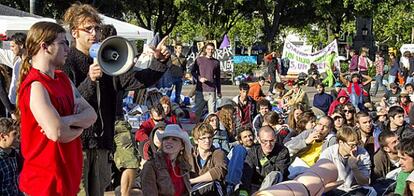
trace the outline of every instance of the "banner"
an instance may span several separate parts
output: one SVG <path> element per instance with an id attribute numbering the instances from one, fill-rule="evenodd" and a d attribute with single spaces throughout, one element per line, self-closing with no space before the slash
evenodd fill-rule
<path id="1" fill-rule="evenodd" d="M 304 52 L 299 48 L 290 42 L 285 40 L 282 57 L 282 59 L 286 58 L 289 59 L 289 65 L 288 74 L 296 75 L 302 72 L 307 73 L 311 63 L 316 64 L 320 73 L 325 72 L 326 61 L 328 56 L 333 52 L 335 53 L 335 58 L 334 65 L 336 69 L 340 69 L 339 62 L 337 58 L 338 56 L 338 45 L 336 40 L 335 40 L 329 44 L 323 49 L 313 53 Z"/>
<path id="2" fill-rule="evenodd" d="M 220 67 L 221 71 L 228 72 L 233 72 L 234 68 L 233 63 L 233 53 L 231 48 L 223 48 L 221 49 L 216 49 L 214 55 L 213 53 L 213 57 L 217 59 L 220 63 Z M 188 63 L 187 67 L 194 63 L 195 59 L 198 57 L 196 53 L 195 52 L 191 52 L 187 57 L 187 61 Z"/>

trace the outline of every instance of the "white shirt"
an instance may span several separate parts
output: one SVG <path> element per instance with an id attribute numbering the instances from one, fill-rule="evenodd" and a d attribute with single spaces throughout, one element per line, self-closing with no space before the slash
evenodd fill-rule
<path id="1" fill-rule="evenodd" d="M 357 183 L 351 168 L 348 164 L 346 159 L 342 157 L 339 153 L 339 143 L 329 147 L 322 152 L 319 159 L 328 159 L 332 161 L 337 167 L 338 171 L 338 177 L 337 181 L 344 180 L 344 184 L 343 184 L 337 188 L 345 191 L 351 191 Z M 362 147 L 358 146 L 356 156 L 361 155 L 361 159 L 358 163 L 358 168 L 361 173 L 366 177 L 370 177 L 371 169 L 371 164 L 370 157 L 367 151 Z"/>
<path id="2" fill-rule="evenodd" d="M 21 58 L 14 55 L 14 53 L 10 50 L 0 49 L 0 63 L 5 65 L 13 69 L 11 82 L 10 85 L 8 97 L 9 97 L 10 101 L 12 104 L 16 104 L 16 96 L 17 82 L 19 74 L 20 66 L 21 62 Z"/>

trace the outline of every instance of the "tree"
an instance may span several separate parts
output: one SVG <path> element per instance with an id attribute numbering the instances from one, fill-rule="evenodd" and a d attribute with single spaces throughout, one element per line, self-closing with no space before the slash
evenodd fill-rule
<path id="1" fill-rule="evenodd" d="M 138 25 L 143 27 L 154 31 L 159 33 L 161 37 L 162 37 L 172 32 L 173 28 L 177 24 L 178 20 L 177 20 L 183 10 L 186 10 L 189 5 L 190 0 L 121 0 L 124 8 L 124 12 L 128 12 L 132 13 L 137 20 Z"/>
<path id="2" fill-rule="evenodd" d="M 257 0 L 255 8 L 258 12 L 260 16 L 263 21 L 264 43 L 268 46 L 268 50 L 271 51 L 271 45 L 274 39 L 279 32 L 280 25 L 295 27 L 301 27 L 313 20 L 315 16 L 311 1 L 305 0 L 298 0 L 294 1 L 288 0 Z"/>
<path id="3" fill-rule="evenodd" d="M 254 44 L 259 41 L 260 37 L 263 33 L 262 34 L 263 25 L 262 21 L 258 18 L 254 17 L 249 20 L 245 19 L 246 20 L 241 20 L 230 30 L 229 35 L 234 38 L 236 36 L 237 36 L 239 40 L 241 45 L 248 48 L 248 55 L 251 55 L 251 51 Z"/>
<path id="4" fill-rule="evenodd" d="M 414 3 L 407 1 L 390 0 L 380 2 L 376 8 L 374 16 L 374 30 L 377 41 L 381 44 L 386 44 L 392 47 L 399 47 L 405 43 L 410 43 L 411 39 L 411 28 L 414 27 Z"/>

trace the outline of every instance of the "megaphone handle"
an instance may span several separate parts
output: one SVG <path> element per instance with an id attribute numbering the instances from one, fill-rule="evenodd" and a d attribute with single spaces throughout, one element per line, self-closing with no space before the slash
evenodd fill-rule
<path id="1" fill-rule="evenodd" d="M 98 64 L 98 60 L 95 56 L 95 58 L 93 58 L 93 62 L 94 64 Z"/>

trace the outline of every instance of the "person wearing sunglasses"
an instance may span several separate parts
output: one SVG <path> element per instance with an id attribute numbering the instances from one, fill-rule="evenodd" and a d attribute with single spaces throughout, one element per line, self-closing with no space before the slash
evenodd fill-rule
<path id="1" fill-rule="evenodd" d="M 337 133 L 338 144 L 329 147 L 322 152 L 319 159 L 327 159 L 333 162 L 336 166 L 338 170 L 338 176 L 337 181 L 342 181 L 343 179 L 344 183 L 336 189 L 335 189 L 324 194 L 329 195 L 340 195 L 344 194 L 348 192 L 352 192 L 352 195 L 358 195 L 358 193 L 362 195 L 370 195 L 376 192 L 372 187 L 369 187 L 370 182 L 371 168 L 371 161 L 368 152 L 358 144 L 361 139 L 359 133 L 352 129 L 351 127 L 345 126 L 342 130 Z"/>
<path id="2" fill-rule="evenodd" d="M 342 129 L 345 124 L 345 115 L 340 109 L 336 109 L 332 115 L 331 114 L 331 118 L 332 118 L 334 122 L 334 126 L 333 131 L 336 133 Z"/>
<path id="3" fill-rule="evenodd" d="M 168 124 L 173 124 L 165 119 L 165 113 L 163 108 L 161 104 L 159 103 L 150 108 L 150 118 L 142 123 L 139 128 L 136 132 L 135 134 L 135 138 L 137 142 L 141 142 L 147 140 L 153 129 L 157 124 L 162 122 Z"/>
<path id="4" fill-rule="evenodd" d="M 80 93 L 93 107 L 98 114 L 98 119 L 94 125 L 84 131 L 82 137 L 84 156 L 83 180 L 81 185 L 82 189 L 80 194 L 85 195 L 95 195 L 99 196 L 104 194 L 105 189 L 110 183 L 111 170 L 110 155 L 113 150 L 114 136 L 114 125 L 117 113 L 117 108 L 122 106 L 122 100 L 117 98 L 117 94 L 129 90 L 133 90 L 142 89 L 156 83 L 167 69 L 166 63 L 169 57 L 169 52 L 163 44 L 167 38 L 163 39 L 160 44 L 153 49 L 154 58 L 148 68 L 140 71 L 129 70 L 127 73 L 114 77 L 103 73 L 99 64 L 95 62 L 89 55 L 89 50 L 92 45 L 100 40 L 102 21 L 97 10 L 92 5 L 76 3 L 70 6 L 65 12 L 63 19 L 64 24 L 68 26 L 69 32 L 72 37 L 72 46 L 69 51 L 65 65 L 59 68 L 67 74 L 78 89 Z"/>

